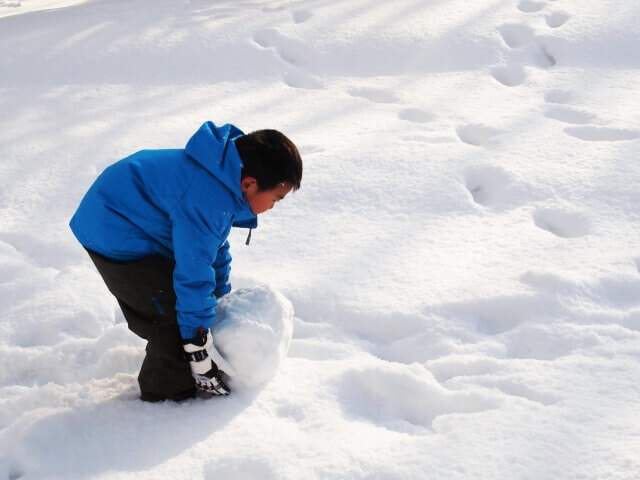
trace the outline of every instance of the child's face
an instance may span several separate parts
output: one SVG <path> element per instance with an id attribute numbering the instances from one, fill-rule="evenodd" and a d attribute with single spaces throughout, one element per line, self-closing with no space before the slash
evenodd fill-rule
<path id="1" fill-rule="evenodd" d="M 242 180 L 242 190 L 246 197 L 252 211 L 256 215 L 263 213 L 272 208 L 275 204 L 277 202 L 283 199 L 292 189 L 291 185 L 284 183 L 279 185 L 273 189 L 269 190 L 259 191 L 257 183 L 255 179 L 251 177 L 247 177 Z"/>

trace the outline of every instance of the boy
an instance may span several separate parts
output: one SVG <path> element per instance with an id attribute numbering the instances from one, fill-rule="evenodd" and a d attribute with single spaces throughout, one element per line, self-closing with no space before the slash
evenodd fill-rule
<path id="1" fill-rule="evenodd" d="M 89 189 L 70 223 L 74 235 L 85 248 L 112 294 L 117 298 L 130 330 L 147 340 L 146 353 L 138 378 L 142 399 L 146 401 L 179 400 L 193 397 L 199 390 L 215 395 L 227 395 L 231 392 L 224 378 L 234 372 L 213 346 L 211 334 L 217 299 L 231 291 L 229 280 L 231 258 L 227 239 L 231 226 L 249 228 L 248 245 L 252 229 L 257 227 L 257 215 L 268 210 L 291 191 L 299 189 L 302 175 L 302 162 L 296 146 L 284 135 L 274 130 L 261 130 L 246 135 L 233 125 L 216 126 L 211 122 L 205 122 L 182 150 L 143 150 L 108 167 Z"/>

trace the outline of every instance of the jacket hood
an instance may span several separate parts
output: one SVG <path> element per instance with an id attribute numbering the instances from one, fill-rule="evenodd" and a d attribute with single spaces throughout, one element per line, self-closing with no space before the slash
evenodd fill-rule
<path id="1" fill-rule="evenodd" d="M 221 181 L 234 196 L 237 202 L 242 206 L 234 216 L 233 226 L 252 228 L 257 228 L 257 217 L 252 212 L 240 188 L 242 161 L 233 140 L 245 134 L 232 124 L 227 124 L 217 127 L 212 121 L 206 121 L 196 132 L 188 142 L 185 148 L 186 153 L 216 178 Z"/>
<path id="2" fill-rule="evenodd" d="M 240 187 L 240 182 L 242 166 L 242 161 L 232 140 L 245 134 L 234 125 L 228 124 L 218 127 L 213 122 L 209 121 L 203 124 L 188 142 L 185 148 L 187 154 L 224 184 L 239 200 L 243 201 L 243 196 Z"/>

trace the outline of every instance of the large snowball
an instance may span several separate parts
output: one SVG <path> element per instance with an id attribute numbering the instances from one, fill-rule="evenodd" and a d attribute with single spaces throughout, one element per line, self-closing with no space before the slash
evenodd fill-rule
<path id="1" fill-rule="evenodd" d="M 267 286 L 237 290 L 223 297 L 216 310 L 216 322 L 213 329 L 213 340 L 218 349 L 234 369 L 230 387 L 235 388 L 243 388 L 254 387 L 271 379 L 277 371 L 282 360 L 286 357 L 292 335 L 293 306 L 289 300 L 280 293 Z"/>

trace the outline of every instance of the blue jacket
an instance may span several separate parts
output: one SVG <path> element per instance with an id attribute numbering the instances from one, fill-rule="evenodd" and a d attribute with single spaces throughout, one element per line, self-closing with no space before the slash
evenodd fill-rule
<path id="1" fill-rule="evenodd" d="M 71 230 L 82 245 L 106 257 L 119 261 L 129 261 L 153 254 L 160 254 L 176 260 L 173 278 L 176 301 L 177 320 L 183 338 L 193 338 L 200 327 L 210 328 L 214 322 L 216 298 L 230 292 L 229 276 L 231 258 L 227 239 L 231 226 L 250 228 L 258 227 L 256 219 L 240 189 L 242 163 L 233 140 L 244 133 L 231 124 L 218 127 L 207 121 L 191 138 L 184 149 L 140 151 L 108 167 L 97 179 L 86 194 L 70 223 Z"/>

